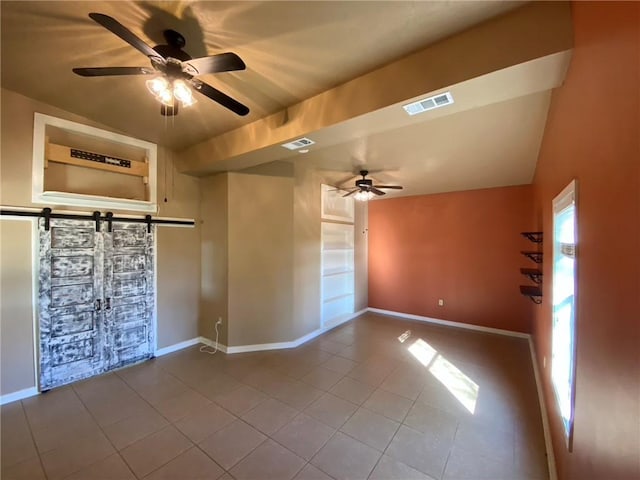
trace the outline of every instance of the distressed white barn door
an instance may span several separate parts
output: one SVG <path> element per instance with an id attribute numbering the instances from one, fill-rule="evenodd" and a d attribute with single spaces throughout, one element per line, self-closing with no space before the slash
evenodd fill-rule
<path id="1" fill-rule="evenodd" d="M 40 390 L 45 390 L 62 385 L 151 357 L 154 343 L 153 234 L 147 232 L 147 225 L 114 222 L 110 233 L 105 223 L 97 233 L 94 221 L 50 219 L 50 230 L 45 230 L 42 218 L 39 225 L 40 246 L 39 277 L 39 322 Z"/>
<path id="2" fill-rule="evenodd" d="M 105 263 L 104 274 L 105 315 L 110 335 L 108 350 L 110 368 L 116 368 L 148 358 L 152 355 L 155 342 L 153 324 L 154 302 L 154 290 L 153 234 L 147 232 L 147 225 L 143 224 L 113 222 L 112 233 L 104 233 Z"/>

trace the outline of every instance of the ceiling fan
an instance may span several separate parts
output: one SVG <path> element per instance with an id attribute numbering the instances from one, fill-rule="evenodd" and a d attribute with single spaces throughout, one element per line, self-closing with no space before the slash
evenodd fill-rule
<path id="1" fill-rule="evenodd" d="M 404 188 L 398 185 L 373 185 L 373 180 L 365 177 L 370 173 L 366 170 L 360 170 L 359 174 L 363 178 L 355 180 L 355 187 L 342 196 L 347 197 L 354 194 L 357 200 L 366 201 L 372 199 L 376 195 L 380 196 L 387 194 L 381 189 L 395 189 L 399 190 Z M 341 190 L 345 190 L 342 187 Z"/>
<path id="2" fill-rule="evenodd" d="M 148 57 L 152 68 L 144 67 L 107 67 L 73 68 L 73 72 L 84 77 L 131 75 L 156 75 L 146 82 L 147 87 L 161 104 L 161 114 L 168 116 L 177 115 L 179 103 L 184 107 L 192 105 L 196 101 L 193 97 L 191 88 L 239 115 L 243 116 L 249 114 L 249 108 L 220 91 L 196 78 L 198 75 L 230 71 L 244 70 L 246 66 L 240 57 L 234 53 L 225 53 L 193 59 L 182 49 L 186 44 L 185 37 L 175 30 L 165 30 L 163 34 L 167 44 L 151 47 L 112 17 L 99 13 L 89 13 L 89 17 L 100 25 L 113 33 Z"/>

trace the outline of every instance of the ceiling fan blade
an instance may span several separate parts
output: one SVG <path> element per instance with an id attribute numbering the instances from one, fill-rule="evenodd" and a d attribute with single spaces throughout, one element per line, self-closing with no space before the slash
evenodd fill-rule
<path id="1" fill-rule="evenodd" d="M 355 193 L 361 189 L 357 188 L 352 190 L 351 191 L 344 195 L 343 196 L 343 197 L 347 197 Z"/>
<path id="2" fill-rule="evenodd" d="M 373 186 L 371 186 L 370 188 L 369 186 L 369 191 L 372 192 L 377 195 L 384 195 L 387 193 L 380 190 Z"/>
<path id="3" fill-rule="evenodd" d="M 396 189 L 400 190 L 404 188 L 402 186 L 392 185 L 374 185 L 375 188 L 380 189 Z"/>
<path id="4" fill-rule="evenodd" d="M 242 70 L 246 69 L 246 65 L 238 55 L 229 52 L 216 55 L 193 59 L 183 62 L 196 71 L 195 75 L 199 75 L 213 73 L 232 71 Z"/>
<path id="5" fill-rule="evenodd" d="M 89 13 L 89 17 L 102 26 L 113 33 L 148 57 L 162 58 L 156 51 L 142 40 L 112 17 L 104 14 L 92 12 L 93 13 Z"/>
<path id="6" fill-rule="evenodd" d="M 249 108 L 218 90 L 211 86 L 199 80 L 192 79 L 191 83 L 198 92 L 204 95 L 241 116 L 245 116 L 250 112 Z"/>
<path id="7" fill-rule="evenodd" d="M 155 70 L 143 67 L 92 67 L 90 68 L 72 68 L 73 72 L 80 76 L 87 77 L 105 76 L 128 75 L 146 75 L 155 73 Z"/>

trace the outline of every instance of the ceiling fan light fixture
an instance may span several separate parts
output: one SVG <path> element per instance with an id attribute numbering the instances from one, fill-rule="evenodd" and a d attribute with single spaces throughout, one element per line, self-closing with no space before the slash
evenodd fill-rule
<path id="1" fill-rule="evenodd" d="M 371 200 L 375 195 L 371 192 L 369 191 L 361 190 L 356 193 L 354 197 L 356 200 L 365 202 Z"/>
<path id="2" fill-rule="evenodd" d="M 187 107 L 192 105 L 196 103 L 196 100 L 193 95 L 192 91 L 186 83 L 182 80 L 175 80 L 173 83 L 173 95 L 176 99 L 180 101 L 183 107 Z"/>
<path id="3" fill-rule="evenodd" d="M 164 92 L 169 90 L 169 83 L 166 78 L 159 76 L 146 81 L 146 85 L 148 89 L 154 96 L 158 97 Z"/>

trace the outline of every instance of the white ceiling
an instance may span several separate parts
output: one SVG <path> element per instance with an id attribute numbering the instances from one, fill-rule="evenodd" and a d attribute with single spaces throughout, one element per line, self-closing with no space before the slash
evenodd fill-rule
<path id="1" fill-rule="evenodd" d="M 75 2 L 63 1 L 23 2 L 1 1 L 2 87 L 88 118 L 131 135 L 180 150 L 229 131 L 240 128 L 389 63 L 486 20 L 524 5 L 520 2 L 480 1 L 422 1 L 216 2 L 212 1 L 152 2 Z M 378 176 L 382 181 L 403 183 L 406 188 L 401 194 L 429 193 L 531 182 L 546 116 L 550 88 L 524 88 L 520 94 L 477 103 L 431 120 L 404 124 L 370 115 L 386 127 L 340 135 L 296 161 L 305 161 L 327 170 L 348 171 L 363 164 L 371 168 L 392 170 Z M 245 71 L 199 77 L 250 107 L 251 114 L 241 118 L 202 96 L 194 107 L 182 110 L 176 118 L 161 117 L 158 103 L 147 93 L 143 77 L 80 78 L 71 72 L 72 67 L 107 66 L 147 66 L 147 58 L 87 17 L 89 11 L 111 15 L 152 46 L 163 42 L 161 32 L 168 27 L 182 32 L 188 41 L 185 49 L 194 57 L 234 51 L 248 64 Z M 253 164 L 288 158 L 274 147 L 273 152 Z"/>

